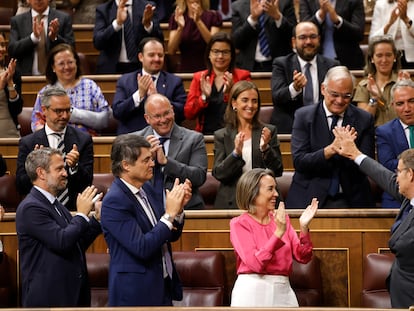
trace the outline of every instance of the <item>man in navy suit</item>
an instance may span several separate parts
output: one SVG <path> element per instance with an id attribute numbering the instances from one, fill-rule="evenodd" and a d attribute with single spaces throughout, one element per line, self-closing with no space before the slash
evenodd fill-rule
<path id="1" fill-rule="evenodd" d="M 157 38 L 144 38 L 140 44 L 138 57 L 143 66 L 142 70 L 137 71 L 123 75 L 117 82 L 116 90 L 112 105 L 114 117 L 119 121 L 118 125 L 117 134 L 124 134 L 140 130 L 147 125 L 144 116 L 144 107 L 147 97 L 152 94 L 159 93 L 169 98 L 174 109 L 177 124 L 183 120 L 183 111 L 187 96 L 181 79 L 173 74 L 163 71 L 165 53 L 164 52 L 164 43 Z"/>
<path id="2" fill-rule="evenodd" d="M 318 53 L 320 46 L 320 37 L 318 28 L 313 22 L 302 22 L 296 25 L 292 34 L 292 45 L 296 52 L 288 55 L 275 58 L 273 62 L 273 69 L 271 82 L 272 96 L 274 108 L 271 120 L 271 123 L 277 126 L 278 133 L 284 133 L 291 134 L 294 114 L 297 109 L 305 105 L 319 102 L 322 98 L 320 91 L 320 85 L 324 78 L 326 73 L 331 67 L 339 65 L 339 62 L 325 57 Z M 311 64 L 310 70 L 311 76 L 310 83 L 312 83 L 312 102 L 304 102 L 304 91 L 308 81 L 305 75 L 306 66 L 307 62 Z"/>
<path id="3" fill-rule="evenodd" d="M 157 37 L 163 41 L 163 35 L 156 12 L 156 8 L 150 1 L 142 0 L 112 0 L 97 6 L 94 31 L 93 36 L 93 42 L 96 49 L 100 51 L 97 64 L 97 74 L 125 73 L 140 69 L 140 64 L 136 58 L 139 42 L 146 37 Z"/>
<path id="4" fill-rule="evenodd" d="M 293 0 L 270 0 L 266 1 L 248 0 L 237 0 L 231 4 L 232 12 L 232 36 L 236 48 L 239 52 L 236 59 L 236 66 L 250 71 L 272 71 L 272 60 L 276 57 L 286 55 L 292 51 L 290 41 L 292 30 L 296 23 L 296 18 L 294 10 Z M 266 38 L 269 55 L 260 47 L 260 42 L 259 37 L 261 25 L 261 15 L 263 19 L 264 37 Z"/>
<path id="5" fill-rule="evenodd" d="M 291 148 L 295 171 L 285 204 L 289 208 L 304 208 L 311 199 L 315 197 L 319 200 L 321 207 L 330 208 L 374 207 L 373 197 L 371 193 L 369 181 L 353 162 L 339 156 L 335 147 L 338 143 L 334 138 L 331 128 L 338 126 L 349 126 L 354 128 L 358 134 L 356 144 L 363 152 L 372 157 L 374 156 L 374 121 L 372 115 L 352 105 L 353 82 L 352 75 L 345 66 L 336 66 L 329 69 L 321 86 L 321 92 L 325 99 L 318 104 L 306 106 L 296 110 L 291 139 Z"/>
<path id="6" fill-rule="evenodd" d="M 332 58 L 336 58 L 342 65 L 346 66 L 350 69 L 362 69 L 365 63 L 363 53 L 360 47 L 360 42 L 364 39 L 365 15 L 363 0 L 349 0 L 345 1 L 339 0 L 300 0 L 300 21 L 311 21 L 318 25 L 322 38 L 322 54 L 327 57 Z"/>
<path id="7" fill-rule="evenodd" d="M 12 17 L 11 22 L 8 53 L 10 57 L 17 59 L 17 63 L 16 70 L 23 75 L 39 75 L 44 73 L 45 68 L 38 68 L 37 58 L 38 58 L 37 46 L 41 43 L 41 31 L 45 32 L 45 57 L 54 46 L 62 43 L 66 43 L 74 46 L 74 38 L 71 19 L 69 15 L 63 12 L 53 9 L 49 7 L 49 0 L 27 0 L 31 6 L 31 10 L 22 14 Z M 44 16 L 41 21 L 36 21 L 39 14 Z"/>
<path id="8" fill-rule="evenodd" d="M 355 133 L 347 131 L 343 128 L 338 128 L 334 132 L 339 142 L 340 142 L 337 149 L 339 154 L 353 161 L 365 175 L 366 174 L 376 182 L 379 186 L 392 195 L 400 204 L 400 209 L 395 221 L 391 228 L 391 236 L 388 243 L 390 250 L 395 256 L 387 281 L 387 285 L 390 295 L 392 308 L 399 308 L 404 309 L 408 308 L 414 304 L 414 292 L 412 289 L 414 285 L 414 262 L 413 258 L 414 246 L 413 242 L 414 236 L 414 213 L 412 209 L 414 205 L 414 149 L 408 149 L 402 152 L 398 157 L 398 163 L 395 173 L 389 170 L 373 159 L 364 154 L 355 144 Z M 404 98 L 404 105 L 411 105 L 412 96 L 410 99 Z"/>
<path id="9" fill-rule="evenodd" d="M 162 202 L 162 197 L 156 195 L 149 181 L 153 176 L 154 163 L 153 154 L 157 148 L 152 148 L 150 143 L 144 137 L 133 134 L 124 134 L 117 137 L 114 141 L 111 152 L 112 169 L 115 179 L 103 201 L 101 222 L 105 239 L 109 248 L 110 258 L 109 289 L 109 306 L 172 306 L 172 300 L 182 300 L 182 288 L 173 262 L 170 242 L 178 240 L 181 235 L 184 223 L 184 215 L 183 208 L 191 196 L 191 182 L 187 179 L 182 185 L 177 178 L 171 191 L 167 191 L 165 206 Z"/>
<path id="10" fill-rule="evenodd" d="M 76 196 L 92 183 L 93 175 L 93 144 L 91 136 L 73 127 L 67 125 L 69 121 L 71 112 L 71 107 L 70 100 L 65 90 L 56 86 L 51 86 L 45 90 L 42 96 L 42 110 L 46 118 L 46 123 L 44 128 L 25 136 L 20 139 L 16 173 L 17 190 L 23 195 L 28 194 L 32 187 L 32 184 L 25 168 L 25 161 L 27 156 L 32 150 L 44 147 L 49 147 L 58 148 L 60 140 L 57 138 L 63 139 L 63 151 L 65 155 L 65 161 L 68 174 L 68 187 L 69 201 L 64 205 L 71 210 L 76 210 Z"/>
<path id="11" fill-rule="evenodd" d="M 389 170 L 393 171 L 397 169 L 398 161 L 398 157 L 405 149 L 414 148 L 414 130 L 409 128 L 414 126 L 414 82 L 409 79 L 404 79 L 396 82 L 391 90 L 392 101 L 392 105 L 397 115 L 397 118 L 386 123 L 376 129 L 376 137 L 378 161 Z M 397 202 L 388 192 L 383 192 L 381 207 L 392 208 L 400 208 L 400 202 Z"/>
<path id="12" fill-rule="evenodd" d="M 135 133 L 145 137 L 155 147 L 160 145 L 160 139 L 166 141 L 162 144 L 163 148 L 159 148 L 156 154 L 157 164 L 162 166 L 162 189 L 159 189 L 161 193 L 173 187 L 175 179 L 179 178 L 182 183 L 187 179 L 191 180 L 193 193 L 192 198 L 185 207 L 187 209 L 204 209 L 204 202 L 198 190 L 198 188 L 205 183 L 208 164 L 204 136 L 200 133 L 177 125 L 174 121 L 174 114 L 173 107 L 167 97 L 160 94 L 154 94 L 149 96 L 145 104 L 145 118 L 149 126 Z"/>
<path id="13" fill-rule="evenodd" d="M 93 199 L 98 190 L 93 186 L 87 187 L 82 193 L 78 195 L 76 205 L 77 213 L 74 217 L 57 199 L 58 194 L 66 188 L 68 175 L 65 166 L 64 157 L 60 150 L 45 147 L 31 152 L 27 157 L 25 164 L 28 175 L 33 184 L 31 191 L 19 205 L 16 214 L 16 230 L 18 236 L 21 278 L 22 282 L 21 301 L 24 308 L 44 307 L 90 307 L 90 294 L 86 263 L 85 252 L 88 247 L 101 232 L 99 221 L 99 206 L 95 210 L 95 216 L 88 218 L 89 213 L 94 206 Z"/>

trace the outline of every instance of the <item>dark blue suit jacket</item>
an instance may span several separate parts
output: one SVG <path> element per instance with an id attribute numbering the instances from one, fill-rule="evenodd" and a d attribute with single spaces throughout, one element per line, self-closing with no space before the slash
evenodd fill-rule
<path id="1" fill-rule="evenodd" d="M 8 52 L 10 57 L 16 58 L 17 60 L 16 70 L 20 72 L 23 75 L 32 75 L 32 70 L 34 54 L 37 45 L 33 43 L 30 37 L 33 30 L 31 10 L 29 11 L 11 18 L 11 22 L 9 42 Z M 71 19 L 69 15 L 63 12 L 54 9 L 50 9 L 48 17 L 48 23 L 56 18 L 59 20 L 59 32 L 56 41 L 51 41 L 48 37 L 46 44 L 46 54 L 55 46 L 61 43 L 66 43 L 71 45 L 75 44 L 74 36 L 73 32 Z"/>
<path id="2" fill-rule="evenodd" d="M 178 240 L 181 235 L 183 224 L 174 223 L 177 229 L 171 230 L 164 223 L 160 221 L 153 227 L 136 197 L 124 183 L 116 177 L 108 192 L 104 197 L 101 214 L 101 223 L 106 241 L 108 245 L 111 258 L 110 263 L 109 286 L 109 306 L 161 306 L 165 295 L 162 258 L 162 244 L 167 243 L 171 255 L 170 243 Z M 156 197 L 150 184 L 146 183 L 143 187 L 147 195 L 157 220 L 166 212 L 161 199 Z M 182 288 L 176 271 L 174 267 L 170 294 L 174 300 L 182 300 Z"/>
<path id="3" fill-rule="evenodd" d="M 330 132 L 322 102 L 318 104 L 303 107 L 296 110 L 291 139 L 291 148 L 295 171 L 286 202 L 287 208 L 305 208 L 314 196 L 318 199 L 322 208 L 326 200 L 334 168 L 339 170 L 339 179 L 345 197 L 351 207 L 375 207 L 367 177 L 359 171 L 358 167 L 353 161 L 339 156 L 335 156 L 327 160 L 324 156 L 324 148 L 334 140 Z M 356 144 L 361 151 L 374 158 L 374 121 L 372 115 L 350 104 L 345 112 L 342 126 L 349 125 L 355 128 L 358 134 Z"/>
<path id="4" fill-rule="evenodd" d="M 414 246 L 413 242 L 414 236 L 414 212 L 411 211 L 391 235 L 390 239 L 388 243 L 391 251 L 395 254 L 395 259 L 391 268 L 390 275 L 387 280 L 391 299 L 391 304 L 392 308 L 398 308 L 405 309 L 414 303 L 414 291 L 412 290 L 414 283 L 414 262 L 413 258 Z M 395 220 L 400 219 L 406 209 L 410 208 L 410 198 L 405 197 L 399 193 L 399 188 L 396 182 L 396 175 L 371 158 L 365 158 L 361 163 L 360 170 L 369 176 L 382 188 L 393 196 L 400 204 L 400 211 Z"/>
<path id="5" fill-rule="evenodd" d="M 397 168 L 398 162 L 398 155 L 405 150 L 410 148 L 403 128 L 398 118 L 395 119 L 390 121 L 381 126 L 377 127 L 376 132 L 377 153 L 378 161 L 389 170 L 393 171 Z M 382 197 L 382 207 L 393 208 L 400 208 L 400 202 L 395 201 L 393 197 L 385 191 Z"/>
<path id="6" fill-rule="evenodd" d="M 365 18 L 365 14 L 363 0 L 351 0 L 343 1 L 337 0 L 335 7 L 337 14 L 343 18 L 343 23 L 340 28 L 334 28 L 333 40 L 337 58 L 342 65 L 346 66 L 350 69 L 362 69 L 365 63 L 363 53 L 359 45 L 364 38 Z M 323 41 L 326 23 L 319 24 L 314 14 L 320 9 L 319 0 L 300 0 L 300 20 L 303 21 L 310 20 L 315 23 L 319 27 L 322 41 Z"/>
<path id="7" fill-rule="evenodd" d="M 292 53 L 288 55 L 275 58 L 273 62 L 273 68 L 271 81 L 272 97 L 274 108 L 271 119 L 271 123 L 277 126 L 278 133 L 291 133 L 292 129 L 294 114 L 297 109 L 303 106 L 303 97 L 302 93 L 292 99 L 289 90 L 289 86 L 293 81 L 293 75 L 294 69 L 301 73 L 301 67 L 296 53 Z M 318 81 L 314 82 L 320 85 L 323 81 L 327 71 L 332 67 L 339 65 L 338 61 L 327 58 L 321 55 L 317 55 L 316 63 L 317 61 Z M 323 97 L 319 91 L 319 102 Z"/>
<path id="8" fill-rule="evenodd" d="M 22 283 L 22 307 L 74 307 L 79 306 L 79 299 L 83 298 L 83 306 L 90 305 L 90 293 L 88 288 L 82 287 L 82 281 L 87 281 L 86 259 L 84 253 L 89 246 L 101 232 L 100 224 L 91 216 L 89 223 L 81 216 L 72 217 L 67 209 L 62 210 L 67 220 L 58 214 L 53 204 L 36 188 L 32 188 L 26 198 L 19 204 L 16 214 L 16 228 L 19 244 L 20 267 Z"/>
<path id="9" fill-rule="evenodd" d="M 257 45 L 259 32 L 259 28 L 254 28 L 247 22 L 247 18 L 250 14 L 250 0 L 237 0 L 231 4 L 232 10 L 232 36 L 235 46 L 239 51 L 236 60 L 236 67 L 252 71 L 255 63 L 255 53 Z M 279 0 L 279 9 L 283 16 L 281 26 L 277 28 L 274 21 L 269 15 L 265 14 L 265 21 L 266 35 L 268 39 L 272 59 L 276 57 L 286 55 L 292 52 L 291 43 L 292 30 L 296 23 L 296 19 L 293 2 L 292 0 Z"/>
<path id="10" fill-rule="evenodd" d="M 115 0 L 112 0 L 97 6 L 94 31 L 93 36 L 93 42 L 96 49 L 100 51 L 97 64 L 97 74 L 108 74 L 116 72 L 116 68 L 119 58 L 122 42 L 122 30 L 118 31 L 113 30 L 112 22 L 116 19 L 117 11 L 117 6 Z M 142 18 L 145 6 L 148 3 L 152 3 L 151 1 L 133 0 L 132 10 L 133 19 L 132 19 L 135 38 L 135 42 L 137 47 L 142 39 L 146 37 L 157 37 L 163 42 L 164 38 L 158 20 L 156 10 L 153 19 L 153 28 L 151 33 L 147 33 L 142 23 Z M 138 62 L 138 48 L 135 53 L 137 54 L 136 62 Z"/>
<path id="11" fill-rule="evenodd" d="M 120 121 L 118 125 L 117 134 L 124 134 L 140 130 L 148 125 L 144 117 L 144 108 L 146 97 L 142 100 L 138 108 L 136 107 L 132 96 L 138 89 L 137 75 L 141 71 L 133 71 L 135 72 L 125 74 L 121 76 L 117 83 L 116 90 L 113 101 L 112 106 L 114 117 Z M 173 74 L 161 70 L 156 87 L 158 92 L 168 98 L 174 107 L 175 119 L 178 124 L 184 119 L 184 115 L 183 111 L 187 96 L 181 78 Z"/>
<path id="12" fill-rule="evenodd" d="M 67 207 L 71 210 L 76 210 L 76 200 L 77 194 L 83 191 L 87 186 L 91 185 L 93 177 L 93 145 L 92 138 L 87 134 L 77 129 L 67 125 L 64 141 L 65 147 L 64 152 L 68 153 L 73 148 L 73 144 L 77 145 L 80 155 L 77 173 L 73 174 L 68 173 L 68 178 L 69 200 Z M 33 186 L 25 169 L 25 162 L 28 154 L 33 151 L 36 144 L 49 147 L 49 144 L 46 133 L 44 128 L 21 138 L 19 142 L 19 149 L 17 161 L 16 177 L 17 189 L 22 194 L 27 194 Z"/>

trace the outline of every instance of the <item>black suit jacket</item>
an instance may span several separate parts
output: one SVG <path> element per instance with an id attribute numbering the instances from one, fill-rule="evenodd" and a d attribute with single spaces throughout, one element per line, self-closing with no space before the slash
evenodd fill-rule
<path id="1" fill-rule="evenodd" d="M 364 38 L 365 18 L 365 14 L 363 0 L 337 0 L 335 8 L 337 14 L 343 18 L 343 23 L 340 28 L 334 28 L 334 45 L 337 57 L 341 64 L 348 67 L 350 69 L 362 69 L 365 63 L 363 53 L 359 45 Z M 326 23 L 319 24 L 314 14 L 320 9 L 319 0 L 300 0 L 300 21 L 311 20 L 319 27 L 322 40 L 323 41 Z"/>
<path id="2" fill-rule="evenodd" d="M 31 11 L 29 11 L 11 18 L 11 22 L 8 52 L 9 56 L 17 59 L 16 69 L 23 75 L 32 75 L 32 69 L 35 49 L 37 45 L 33 43 L 30 37 L 33 27 Z M 66 43 L 72 45 L 75 43 L 71 19 L 69 15 L 63 12 L 54 9 L 50 9 L 48 17 L 48 24 L 56 17 L 59 21 L 59 32 L 56 41 L 51 41 L 47 36 L 46 49 L 46 54 L 55 46 L 61 43 Z"/>
<path id="3" fill-rule="evenodd" d="M 77 145 L 80 155 L 77 172 L 73 174 L 68 173 L 68 178 L 69 200 L 67 207 L 71 210 L 76 210 L 76 200 L 77 194 L 83 191 L 87 186 L 91 185 L 93 178 L 93 145 L 92 138 L 87 134 L 70 126 L 67 126 L 64 141 L 65 147 L 64 152 L 68 153 L 73 148 L 73 144 Z M 17 188 L 20 193 L 24 195 L 28 193 L 32 187 L 30 179 L 25 170 L 25 162 L 28 154 L 33 151 L 36 144 L 50 147 L 44 127 L 42 129 L 21 138 L 19 142 L 19 149 L 17 163 L 16 178 Z"/>
<path id="4" fill-rule="evenodd" d="M 412 290 L 414 285 L 414 258 L 413 260 L 414 246 L 413 242 L 414 236 L 414 212 L 411 211 L 392 234 L 388 244 L 391 250 L 395 255 L 395 259 L 392 266 L 388 280 L 388 283 L 392 307 L 404 309 L 414 304 L 414 291 Z M 371 178 L 382 188 L 396 199 L 401 205 L 399 213 L 396 218 L 396 220 L 400 219 L 405 210 L 410 208 L 410 200 L 399 193 L 398 185 L 396 182 L 396 175 L 391 171 L 387 169 L 376 161 L 368 157 L 361 162 L 360 169 Z"/>
<path id="5" fill-rule="evenodd" d="M 246 19 L 250 14 L 250 0 L 238 0 L 232 3 L 232 36 L 235 46 L 239 51 L 236 60 L 236 67 L 252 71 L 254 67 L 255 59 L 255 54 L 259 33 L 259 29 L 252 28 Z M 273 19 L 269 16 L 265 14 L 265 23 L 266 33 L 269 43 L 272 58 L 288 54 L 292 51 L 291 44 L 292 29 L 296 24 L 296 17 L 292 0 L 279 0 L 279 9 L 283 16 L 281 25 L 278 29 Z"/>
<path id="6" fill-rule="evenodd" d="M 288 208 L 305 208 L 315 196 L 319 200 L 321 208 L 325 204 L 334 169 L 338 170 L 340 182 L 345 198 L 351 207 L 375 207 L 368 178 L 360 172 L 358 166 L 352 161 L 337 155 L 329 159 L 324 158 L 324 148 L 333 141 L 333 136 L 330 132 L 322 102 L 318 104 L 303 107 L 296 110 L 291 139 L 291 148 L 295 171 L 289 191 L 286 203 Z M 355 128 L 358 134 L 356 144 L 362 152 L 372 157 L 374 156 L 374 121 L 372 115 L 350 104 L 345 112 L 342 125 L 349 125 Z"/>
<path id="7" fill-rule="evenodd" d="M 100 224 L 92 216 L 88 222 L 81 216 L 72 217 L 67 209 L 62 208 L 64 218 L 58 213 L 53 204 L 36 188 L 32 188 L 26 198 L 19 204 L 16 214 L 16 228 L 19 244 L 20 267 L 22 283 L 22 307 L 65 307 L 88 306 L 90 302 L 90 294 L 87 283 L 86 259 L 84 253 L 89 246 L 101 231 Z"/>
<path id="8" fill-rule="evenodd" d="M 279 133 L 291 133 L 292 129 L 294 114 L 297 109 L 303 106 L 303 96 L 301 92 L 297 97 L 292 99 L 289 90 L 289 86 L 293 81 L 293 73 L 296 69 L 299 73 L 301 70 L 300 64 L 296 53 L 291 53 L 290 55 L 275 58 L 273 62 L 273 68 L 271 81 L 272 97 L 274 108 L 271 119 L 271 123 L 276 125 Z M 319 85 L 320 85 L 323 81 L 327 71 L 332 67 L 339 65 L 338 61 L 330 59 L 318 54 L 316 58 L 318 75 L 318 81 L 313 81 Z M 319 101 L 322 100 L 322 95 L 319 90 Z"/>
<path id="9" fill-rule="evenodd" d="M 93 36 L 93 42 L 96 49 L 100 51 L 97 64 L 97 73 L 102 74 L 108 73 L 107 74 L 116 72 L 116 68 L 119 58 L 122 42 L 122 30 L 118 31 L 113 30 L 112 22 L 116 19 L 117 7 L 115 0 L 112 0 L 97 6 L 94 31 Z M 153 19 L 153 27 L 151 33 L 147 33 L 142 23 L 142 18 L 145 6 L 150 1 L 133 0 L 132 10 L 133 20 L 132 18 L 136 47 L 144 37 L 157 37 L 163 42 L 164 38 L 159 23 L 156 10 Z M 138 48 L 136 51 L 137 56 L 136 61 L 138 64 Z"/>

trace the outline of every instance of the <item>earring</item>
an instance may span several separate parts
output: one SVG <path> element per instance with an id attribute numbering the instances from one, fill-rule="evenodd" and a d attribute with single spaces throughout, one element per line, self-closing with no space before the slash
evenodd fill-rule
<path id="1" fill-rule="evenodd" d="M 396 62 L 396 59 L 394 59 L 394 62 Z"/>
<path id="2" fill-rule="evenodd" d="M 237 108 L 233 106 L 233 111 L 237 112 Z"/>

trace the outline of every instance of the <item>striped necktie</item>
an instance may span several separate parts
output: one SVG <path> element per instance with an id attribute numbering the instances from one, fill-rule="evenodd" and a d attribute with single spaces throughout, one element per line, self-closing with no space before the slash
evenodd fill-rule
<path id="1" fill-rule="evenodd" d="M 270 57 L 271 55 L 268 38 L 267 38 L 265 26 L 265 15 L 264 13 L 260 15 L 259 20 L 259 25 L 260 29 L 259 34 L 259 44 L 261 53 L 266 57 Z"/>
<path id="2" fill-rule="evenodd" d="M 64 140 L 64 133 L 53 133 L 53 134 L 57 139 L 57 145 L 56 149 L 60 150 L 63 154 L 63 156 L 65 156 L 64 149 L 65 149 Z M 57 197 L 57 198 L 65 207 L 68 202 L 69 200 L 69 194 L 67 186 Z"/>
<path id="3" fill-rule="evenodd" d="M 128 59 L 132 62 L 136 62 L 138 55 L 137 50 L 137 46 L 135 42 L 135 40 L 133 28 L 130 16 L 128 12 L 127 17 L 127 18 L 124 24 L 124 36 L 126 51 Z"/>

